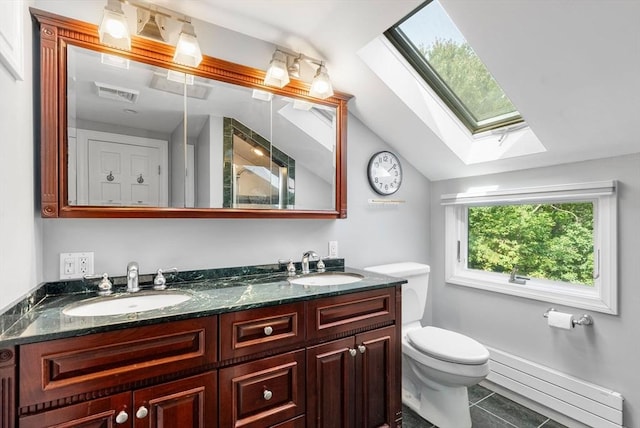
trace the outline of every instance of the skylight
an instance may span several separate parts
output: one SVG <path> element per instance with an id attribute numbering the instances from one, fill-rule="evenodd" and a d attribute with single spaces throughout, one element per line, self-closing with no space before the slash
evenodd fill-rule
<path id="1" fill-rule="evenodd" d="M 427 2 L 387 31 L 385 35 L 423 79 L 427 82 L 466 127 L 474 134 L 515 124 L 524 121 L 522 117 L 437 0 Z"/>

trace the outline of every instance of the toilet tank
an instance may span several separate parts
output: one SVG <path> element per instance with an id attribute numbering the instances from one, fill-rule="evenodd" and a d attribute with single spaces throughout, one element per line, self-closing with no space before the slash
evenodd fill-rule
<path id="1" fill-rule="evenodd" d="M 421 321 L 423 316 L 426 304 L 430 266 L 425 264 L 410 262 L 395 263 L 368 267 L 364 270 L 395 277 L 406 279 L 408 282 L 402 286 L 402 324 L 408 324 Z"/>

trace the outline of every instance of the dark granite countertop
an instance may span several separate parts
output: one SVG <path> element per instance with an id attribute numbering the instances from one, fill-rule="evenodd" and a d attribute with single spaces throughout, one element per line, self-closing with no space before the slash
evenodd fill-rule
<path id="1" fill-rule="evenodd" d="M 97 280 L 47 282 L 0 316 L 0 347 L 36 342 L 185 319 L 208 316 L 221 313 L 288 303 L 397 285 L 406 282 L 401 279 L 345 267 L 342 259 L 325 261 L 328 271 L 357 273 L 364 276 L 362 280 L 348 284 L 324 286 L 303 286 L 289 283 L 284 266 L 277 264 L 183 272 L 176 274 L 167 274 L 167 291 L 180 291 L 192 296 L 188 301 L 172 306 L 147 311 L 105 316 L 70 316 L 63 313 L 63 309 L 69 305 L 90 298 L 109 299 L 118 297 L 126 294 L 126 279 L 120 276 L 113 279 L 115 292 L 110 296 L 97 296 Z M 150 286 L 153 275 L 140 275 L 141 284 Z"/>

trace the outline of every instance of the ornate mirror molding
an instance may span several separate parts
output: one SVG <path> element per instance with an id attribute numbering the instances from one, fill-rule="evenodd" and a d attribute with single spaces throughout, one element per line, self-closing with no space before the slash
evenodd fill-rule
<path id="1" fill-rule="evenodd" d="M 205 56 L 197 69 L 174 64 L 172 46 L 134 36 L 130 53 L 99 44 L 97 26 L 35 9 L 30 9 L 39 29 L 40 102 L 41 214 L 43 218 L 309 218 L 324 219 L 347 218 L 346 174 L 347 94 L 338 93 L 325 100 L 308 97 L 309 85 L 296 79 L 281 89 L 264 86 L 264 71 Z M 162 102 L 155 102 L 154 107 L 164 106 L 171 97 L 177 97 L 181 111 L 163 111 L 143 130 L 136 127 L 150 110 L 144 110 L 134 120 L 117 116 L 111 106 L 99 111 L 97 106 L 107 106 L 124 97 L 129 103 L 150 88 L 162 91 Z M 123 90 L 136 87 L 128 81 L 121 86 L 98 80 L 102 74 L 82 67 L 104 56 L 125 59 L 133 70 L 105 71 L 128 77 L 141 69 L 155 81 L 141 89 Z M 109 147 L 126 145 L 126 161 L 115 160 Z M 178 128 L 161 131 L 170 114 L 177 115 Z M 118 112 L 137 114 L 146 107 L 141 103 L 129 108 L 117 107 Z M 185 80 L 176 91 L 169 75 L 177 71 Z M 100 100 L 87 104 L 87 94 L 94 96 L 102 92 L 113 101 Z M 210 92 L 225 102 L 217 105 L 203 105 Z M 126 164 L 131 179 L 124 184 L 119 182 L 122 172 L 119 167 Z M 141 160 L 140 150 L 154 153 L 153 164 Z M 247 160 L 250 149 L 264 157 L 266 161 Z M 320 141 L 319 147 L 302 146 L 307 139 Z M 110 134 L 110 146 L 94 146 L 91 141 L 104 142 Z M 115 185 L 129 189 L 129 196 L 123 197 Z M 263 184 L 246 187 L 262 175 Z M 147 200 L 148 186 L 152 187 L 155 197 Z M 269 96 L 251 100 L 256 91 Z M 206 149 L 195 149 L 204 137 Z M 187 77 L 195 80 L 195 86 L 186 86 Z M 238 104 L 237 111 L 229 112 L 230 106 Z M 91 75 L 90 85 L 81 76 Z M 314 160 L 305 168 L 305 157 Z M 312 126 L 324 123 L 320 132 Z M 246 98 L 237 102 L 237 93 Z"/>

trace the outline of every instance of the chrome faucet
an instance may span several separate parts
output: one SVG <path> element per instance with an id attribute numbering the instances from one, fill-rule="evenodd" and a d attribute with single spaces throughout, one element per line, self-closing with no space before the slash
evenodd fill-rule
<path id="1" fill-rule="evenodd" d="M 127 269 L 127 292 L 136 292 L 140 290 L 139 285 L 139 266 L 137 262 L 128 262 Z"/>
<path id="2" fill-rule="evenodd" d="M 304 253 L 303 254 L 301 262 L 302 268 L 302 274 L 307 274 L 310 272 L 309 267 L 309 261 L 312 260 L 321 260 L 317 253 L 313 250 L 309 250 Z"/>

